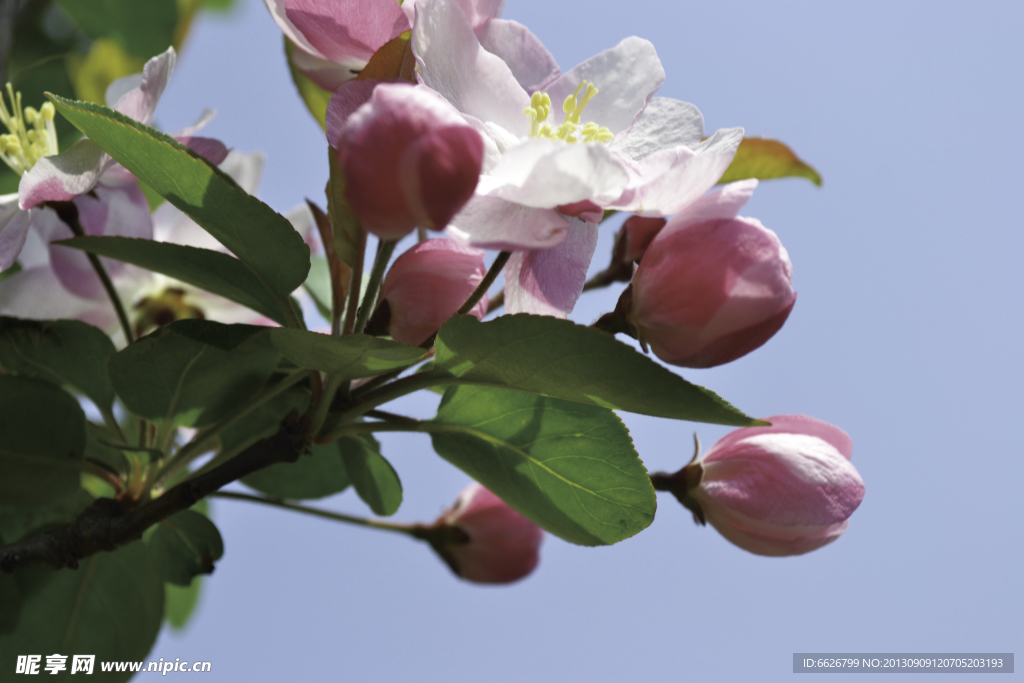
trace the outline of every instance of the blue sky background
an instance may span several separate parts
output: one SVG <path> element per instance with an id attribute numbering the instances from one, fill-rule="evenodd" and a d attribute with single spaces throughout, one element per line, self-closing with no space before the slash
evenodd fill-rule
<path id="1" fill-rule="evenodd" d="M 212 513 L 226 540 L 226 554 L 205 586 L 198 614 L 183 633 L 164 632 L 150 658 L 212 661 L 216 680 L 476 681 L 789 680 L 793 652 L 1022 652 L 1022 466 L 1019 432 L 1023 223 L 1017 200 L 1022 179 L 1024 8 L 1020 3 L 629 2 L 566 3 L 508 0 L 505 16 L 529 25 L 566 69 L 632 34 L 654 42 L 669 77 L 659 94 L 693 102 L 703 111 L 708 129 L 744 125 L 748 134 L 781 138 L 823 174 L 824 188 L 799 180 L 764 182 L 744 212 L 777 232 L 792 257 L 799 300 L 787 325 L 764 348 L 723 368 L 682 373 L 755 415 L 807 413 L 848 430 L 868 493 L 845 536 L 829 547 L 799 558 L 761 558 L 736 549 L 663 494 L 655 523 L 639 536 L 609 548 L 585 549 L 548 537 L 536 574 L 514 587 L 479 587 L 457 580 L 426 546 L 393 536 L 233 501 L 214 501 Z M 327 171 L 323 135 L 305 111 L 287 75 L 279 32 L 259 0 L 243 0 L 227 18 L 206 18 L 194 29 L 157 115 L 165 130 L 181 129 L 208 105 L 220 113 L 207 132 L 241 151 L 264 150 L 269 158 L 260 196 L 281 211 L 309 197 L 322 203 Z M 384 452 L 401 474 L 406 496 L 397 520 L 432 521 L 469 480 L 434 454 L 425 435 L 381 435 Z M 727 429 L 623 414 L 648 469 L 678 469 L 689 457 L 694 429 L 709 446 Z M 574 317 L 586 324 L 613 306 L 618 289 L 583 298 Z M 367 514 L 353 492 L 323 502 L 332 509 Z M 427 416 L 434 400 L 408 399 L 399 409 Z M 614 226 L 608 226 L 593 267 L 605 267 Z"/>

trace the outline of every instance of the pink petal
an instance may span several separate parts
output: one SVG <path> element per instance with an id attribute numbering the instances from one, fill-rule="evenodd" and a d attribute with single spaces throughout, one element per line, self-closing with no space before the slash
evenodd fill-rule
<path id="1" fill-rule="evenodd" d="M 286 36 L 302 50 L 311 55 L 322 59 L 326 59 L 324 55 L 312 45 L 287 17 L 286 0 L 264 0 L 266 6 L 275 22 Z"/>
<path id="2" fill-rule="evenodd" d="M 0 196 L 0 271 L 5 271 L 15 263 L 25 243 L 30 223 L 30 217 L 29 212 L 20 210 L 17 203 L 17 194 Z"/>
<path id="3" fill-rule="evenodd" d="M 852 457 L 852 440 L 848 434 L 840 428 L 812 417 L 804 415 L 777 415 L 760 419 L 771 423 L 770 427 L 748 427 L 731 432 L 717 442 L 705 455 L 705 460 L 726 449 L 742 439 L 759 434 L 790 433 L 813 435 L 829 443 L 849 461 Z"/>
<path id="4" fill-rule="evenodd" d="M 692 225 L 719 219 L 733 219 L 751 197 L 758 184 L 757 179 L 749 179 L 728 184 L 717 190 L 699 197 L 674 216 L 657 235 L 657 239 L 668 239 L 671 235 Z"/>
<path id="5" fill-rule="evenodd" d="M 292 24 L 324 58 L 333 62 L 355 59 L 368 61 L 374 52 L 390 40 L 410 29 L 409 19 L 395 0 L 285 0 L 286 17 Z"/>
<path id="6" fill-rule="evenodd" d="M 375 87 L 383 81 L 367 79 L 359 81 L 350 81 L 341 86 L 335 91 L 330 100 L 326 112 L 326 124 L 327 140 L 331 146 L 337 148 L 341 135 L 343 127 L 351 115 L 369 100 Z"/>
<path id="7" fill-rule="evenodd" d="M 505 308 L 508 313 L 529 313 L 564 318 L 572 311 L 582 291 L 588 269 L 598 240 L 598 225 L 573 218 L 565 241 L 551 249 L 514 252 L 505 267 Z"/>
<path id="8" fill-rule="evenodd" d="M 476 34 L 483 48 L 499 57 L 508 65 L 519 84 L 528 92 L 539 90 L 559 77 L 561 72 L 554 58 L 539 39 L 527 28 L 514 20 L 491 20 L 477 29 Z"/>
<path id="9" fill-rule="evenodd" d="M 227 147 L 219 140 L 212 138 L 193 136 L 180 136 L 175 139 L 201 156 L 214 165 L 219 165 L 227 157 L 228 151 Z"/>
<path id="10" fill-rule="evenodd" d="M 583 79 L 599 88 L 599 93 L 590 101 L 583 113 L 582 122 L 593 121 L 617 134 L 629 129 L 639 114 L 644 110 L 654 93 L 665 81 L 665 73 L 653 45 L 648 41 L 635 37 L 628 37 L 616 46 L 593 57 L 561 76 L 545 89 L 550 96 L 554 112 L 559 112 L 564 99 L 573 93 Z"/>
<path id="11" fill-rule="evenodd" d="M 60 154 L 39 159 L 33 167 L 22 176 L 19 186 L 19 206 L 23 209 L 29 209 L 45 201 L 67 201 L 92 189 L 104 171 L 115 162 L 97 145 L 88 139 L 82 139 Z"/>
<path id="12" fill-rule="evenodd" d="M 509 250 L 550 248 L 564 241 L 570 225 L 570 221 L 553 209 L 539 209 L 527 207 L 495 197 L 477 196 L 473 197 L 453 219 L 446 230 L 448 235 L 465 243 L 479 248 Z"/>
<path id="13" fill-rule="evenodd" d="M 417 17 L 412 42 L 422 82 L 439 93 L 462 112 L 486 122 L 495 124 L 520 137 L 526 137 L 529 131 L 528 118 L 522 112 L 530 103 L 530 97 L 518 82 L 509 67 L 501 58 L 482 49 L 470 23 L 465 14 L 453 0 L 420 0 L 417 4 Z"/>
<path id="14" fill-rule="evenodd" d="M 334 61 L 330 61 L 316 57 L 301 50 L 296 50 L 292 56 L 293 63 L 303 74 L 323 89 L 329 92 L 333 92 L 344 83 L 349 82 L 356 78 L 368 62 L 369 58 L 353 56 L 347 57 L 341 57 Z"/>
<path id="15" fill-rule="evenodd" d="M 412 143 L 404 152 L 399 167 L 399 182 L 408 205 L 419 225 L 435 230 L 442 230 L 473 195 L 479 179 L 483 153 L 483 142 L 480 135 L 471 127 L 460 124 L 431 130 Z"/>
<path id="16" fill-rule="evenodd" d="M 39 320 L 68 319 L 78 319 L 105 330 L 110 330 L 117 327 L 117 321 L 109 300 L 84 299 L 69 293 L 55 277 L 49 266 L 45 264 L 24 270 L 16 275 L 0 282 L 0 315 Z"/>
<path id="17" fill-rule="evenodd" d="M 152 58 L 146 63 L 140 83 L 137 75 L 125 77 L 130 80 L 123 83 L 116 81 L 108 87 L 108 106 L 133 119 L 147 125 L 151 125 L 157 104 L 175 67 L 176 55 L 172 47 L 165 52 Z M 133 87 L 125 92 L 125 86 L 129 82 Z M 118 95 L 117 99 L 111 102 L 110 95 Z"/>

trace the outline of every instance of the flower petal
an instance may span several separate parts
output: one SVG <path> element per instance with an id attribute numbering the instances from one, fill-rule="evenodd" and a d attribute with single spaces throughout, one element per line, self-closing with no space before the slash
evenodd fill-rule
<path id="1" fill-rule="evenodd" d="M 109 301 L 80 298 L 68 292 L 54 276 L 49 266 L 45 264 L 26 269 L 14 276 L 0 282 L 0 315 L 42 320 L 65 319 L 79 319 L 105 330 L 117 327 L 117 321 Z"/>
<path id="2" fill-rule="evenodd" d="M 610 146 L 613 150 L 619 151 L 638 162 L 659 150 L 683 146 L 694 148 L 700 145 L 704 131 L 703 116 L 697 107 L 689 103 L 667 98 L 654 97 L 641 113 L 629 130 L 615 139 Z"/>
<path id="3" fill-rule="evenodd" d="M 796 414 L 797 415 L 779 415 L 760 418 L 772 424 L 768 427 L 750 427 L 732 431 L 717 442 L 705 455 L 705 459 L 715 459 L 713 455 L 724 451 L 734 444 L 747 438 L 761 434 L 805 434 L 817 437 L 829 443 L 849 461 L 852 457 L 852 440 L 846 432 L 838 427 L 809 416 Z"/>
<path id="4" fill-rule="evenodd" d="M 552 208 L 585 200 L 592 200 L 598 203 L 620 195 L 629 178 L 623 164 L 606 146 L 599 144 L 567 144 L 563 141 L 544 138 L 530 138 L 522 144 L 507 151 L 490 172 L 490 185 L 485 193 L 536 208 Z"/>
<path id="5" fill-rule="evenodd" d="M 514 252 L 505 267 L 505 308 L 508 313 L 529 313 L 564 318 L 571 312 L 583 289 L 587 272 L 598 240 L 598 225 L 571 218 L 572 224 L 563 243 L 551 249 Z"/>
<path id="6" fill-rule="evenodd" d="M 521 86 L 528 92 L 539 90 L 559 77 L 561 72 L 554 58 L 544 45 L 529 29 L 515 21 L 497 19 L 488 22 L 476 30 L 476 34 L 483 48 L 499 57 L 506 63 Z"/>
<path id="7" fill-rule="evenodd" d="M 441 94 L 460 111 L 483 121 L 496 123 L 516 136 L 524 137 L 529 133 L 528 118 L 522 112 L 530 103 L 530 97 L 518 82 L 507 64 L 499 57 L 482 48 L 465 14 L 453 0 L 420 0 L 417 4 L 417 16 L 412 41 L 420 78 L 423 83 Z"/>
<path id="8" fill-rule="evenodd" d="M 550 248 L 564 241 L 570 222 L 555 210 L 531 208 L 495 197 L 477 195 L 469 201 L 459 214 L 454 217 L 446 230 L 447 234 L 465 244 L 480 248 L 508 250 Z"/>
<path id="9" fill-rule="evenodd" d="M 17 259 L 25 243 L 30 223 L 29 213 L 18 208 L 17 194 L 0 196 L 0 271 L 4 271 L 11 267 Z"/>
<path id="10" fill-rule="evenodd" d="M 22 176 L 19 186 L 19 206 L 23 209 L 29 209 L 44 201 L 67 201 L 92 189 L 104 171 L 114 163 L 113 159 L 104 153 L 100 147 L 90 140 L 82 139 L 60 154 L 39 159 L 33 167 Z"/>
<path id="11" fill-rule="evenodd" d="M 309 54 L 322 60 L 326 58 L 324 55 L 308 41 L 304 34 L 297 29 L 287 17 L 286 0 L 264 0 L 266 6 L 275 22 L 285 35 L 302 50 Z"/>
<path id="12" fill-rule="evenodd" d="M 660 241 L 689 226 L 718 219 L 733 219 L 749 200 L 758 184 L 757 179 L 749 179 L 728 184 L 695 200 L 665 226 L 653 240 Z"/>
<path id="13" fill-rule="evenodd" d="M 357 81 L 350 81 L 337 88 L 329 101 L 325 117 L 327 140 L 331 146 L 337 148 L 343 127 L 350 116 L 369 100 L 375 87 L 383 81 L 368 79 Z"/>
<path id="14" fill-rule="evenodd" d="M 107 105 L 117 111 L 146 125 L 150 125 L 158 102 L 165 89 L 176 63 L 176 53 L 172 47 L 165 52 L 152 58 L 146 63 L 140 80 L 137 74 L 120 79 L 109 86 L 107 92 Z"/>
<path id="15" fill-rule="evenodd" d="M 340 57 L 334 61 L 321 59 L 300 50 L 296 50 L 291 57 L 296 68 L 320 87 L 329 92 L 333 92 L 344 83 L 349 82 L 356 78 L 370 59 L 356 56 L 346 57 Z"/>
<path id="16" fill-rule="evenodd" d="M 285 0 L 285 11 L 287 19 L 327 60 L 335 62 L 354 59 L 368 61 L 377 49 L 410 28 L 408 18 L 395 0 Z"/>
<path id="17" fill-rule="evenodd" d="M 655 92 L 665 80 L 665 73 L 654 47 L 650 42 L 633 36 L 625 39 L 615 47 L 598 54 L 561 76 L 546 89 L 551 98 L 553 106 L 557 112 L 566 97 L 573 94 L 579 84 L 584 80 L 595 85 L 600 91 L 586 107 L 582 122 L 593 121 L 617 134 L 628 130 L 636 118 L 645 108 Z"/>

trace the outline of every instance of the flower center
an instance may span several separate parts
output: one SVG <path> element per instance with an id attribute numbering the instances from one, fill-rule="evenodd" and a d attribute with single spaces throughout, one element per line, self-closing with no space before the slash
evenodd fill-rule
<path id="1" fill-rule="evenodd" d="M 9 112 L 0 92 L 0 121 L 10 133 L 0 135 L 0 158 L 16 173 L 20 175 L 28 171 L 40 158 L 58 153 L 57 140 L 54 123 L 55 109 L 52 103 L 46 102 L 39 110 L 29 107 L 22 109 L 21 93 L 15 93 L 9 82 L 6 87 L 12 108 Z"/>
<path id="2" fill-rule="evenodd" d="M 523 110 L 531 120 L 530 137 L 543 137 L 562 140 L 569 143 L 586 142 L 610 142 L 615 135 L 606 127 L 602 127 L 592 121 L 581 125 L 581 118 L 584 108 L 599 92 L 595 84 L 582 81 L 573 94 L 567 97 L 563 103 L 562 109 L 565 114 L 564 122 L 556 127 L 547 122 L 551 109 L 551 99 L 546 93 L 536 92 L 531 96 L 531 106 Z"/>
<path id="3" fill-rule="evenodd" d="M 186 299 L 187 294 L 184 290 L 174 287 L 168 287 L 161 293 L 157 295 L 144 297 L 133 306 L 137 312 L 135 324 L 136 335 L 140 336 L 154 329 L 182 319 L 205 319 L 204 312 L 198 307 L 189 303 Z"/>

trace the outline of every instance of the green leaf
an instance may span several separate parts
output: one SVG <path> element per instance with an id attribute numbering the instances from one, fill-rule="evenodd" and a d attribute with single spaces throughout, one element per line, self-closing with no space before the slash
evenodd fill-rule
<path id="1" fill-rule="evenodd" d="M 281 358 L 267 338 L 268 328 L 242 325 L 227 325 L 201 320 L 183 320 L 164 327 L 117 353 L 109 363 L 110 374 L 118 394 L 132 413 L 161 423 L 200 427 L 207 426 L 250 397 L 266 383 Z"/>
<path id="2" fill-rule="evenodd" d="M 300 367 L 319 370 L 343 376 L 348 380 L 374 376 L 412 365 L 424 356 L 424 349 L 392 341 L 363 335 L 351 335 L 340 337 L 293 329 L 275 328 L 270 333 L 273 344 L 283 356 Z"/>
<path id="3" fill-rule="evenodd" d="M 645 469 L 634 448 L 629 433 L 617 416 L 607 409 L 519 392 L 485 387 L 450 387 L 428 429 L 436 451 L 445 459 L 457 466 L 536 524 L 569 542 L 590 546 L 611 544 L 635 535 L 652 522 L 656 508 L 655 493 Z"/>
<path id="4" fill-rule="evenodd" d="M 293 388 L 268 401 L 224 429 L 218 437 L 221 445 L 220 452 L 216 458 L 218 464 L 235 455 L 256 442 L 269 437 L 277 432 L 284 417 L 294 410 L 301 413 L 307 409 L 310 399 L 310 395 L 307 389 Z"/>
<path id="5" fill-rule="evenodd" d="M 112 469 L 123 474 L 128 474 L 130 467 L 123 451 L 112 445 L 118 443 L 119 439 L 111 435 L 105 428 L 91 422 L 86 421 L 86 438 L 85 453 L 88 458 L 101 462 Z"/>
<path id="6" fill-rule="evenodd" d="M 342 444 L 343 440 L 329 444 L 312 446 L 310 454 L 302 455 L 295 463 L 281 463 L 273 465 L 241 479 L 243 484 L 272 497 L 287 499 L 318 499 L 341 492 L 351 484 L 339 451 L 339 445 L 343 448 L 353 448 L 348 443 Z"/>
<path id="7" fill-rule="evenodd" d="M 741 426 L 759 424 L 707 389 L 686 381 L 632 348 L 597 330 L 550 317 L 519 314 L 500 317 L 492 321 L 481 323 L 471 316 L 454 317 L 441 327 L 436 342 L 435 376 L 458 378 L 459 382 L 509 388 L 557 398 L 659 417 Z"/>
<path id="8" fill-rule="evenodd" d="M 70 673 L 73 654 L 94 654 L 96 658 L 94 673 L 100 673 L 100 661 L 142 661 L 153 645 L 161 625 L 164 605 L 164 584 L 152 566 L 146 546 L 139 541 L 112 552 L 99 553 L 83 560 L 77 570 L 26 569 L 15 573 L 23 603 L 19 622 L 15 633 L 0 639 L 0 661 L 12 667 L 18 655 L 38 653 L 45 655 L 56 653 L 68 655 L 66 674 Z M 126 681 L 132 676 L 131 672 L 103 674 L 97 678 L 104 681 Z"/>
<path id="9" fill-rule="evenodd" d="M 822 178 L 817 171 L 801 159 L 786 145 L 780 141 L 764 138 L 744 137 L 733 160 L 718 183 L 727 183 L 750 178 L 765 179 L 774 179 L 788 177 L 801 177 L 809 180 L 818 186 L 822 186 Z"/>
<path id="10" fill-rule="evenodd" d="M 59 501 L 72 495 L 79 489 L 79 466 L 83 459 L 85 443 L 85 416 L 79 403 L 68 394 L 49 382 L 0 374 L 0 501 L 1 505 L 42 505 Z"/>
<path id="11" fill-rule="evenodd" d="M 172 43 L 178 18 L 176 0 L 147 0 L 143 3 L 136 0 L 55 0 L 90 38 L 108 37 L 130 53 L 140 57 L 150 57 L 167 49 Z"/>
<path id="12" fill-rule="evenodd" d="M 257 276 L 242 262 L 227 254 L 207 249 L 150 240 L 119 237 L 93 237 L 87 236 L 58 241 L 54 243 L 123 261 L 176 279 L 243 305 L 281 324 L 287 324 L 287 320 L 272 292 L 268 291 Z"/>
<path id="13" fill-rule="evenodd" d="M 328 104 L 333 94 L 321 88 L 315 83 L 304 75 L 294 64 L 293 56 L 297 46 L 285 35 L 284 40 L 284 47 L 289 70 L 294 83 L 309 112 L 321 127 L 326 131 L 325 117 Z"/>
<path id="14" fill-rule="evenodd" d="M 14 632 L 17 626 L 21 609 L 21 597 L 19 588 L 15 576 L 8 574 L 0 574 L 0 636 Z"/>
<path id="15" fill-rule="evenodd" d="M 86 508 L 93 503 L 94 498 L 80 488 L 71 496 L 49 505 L 30 507 L 16 507 L 0 506 L 0 537 L 7 543 L 13 543 L 21 540 L 34 531 L 47 527 L 70 523 Z"/>
<path id="16" fill-rule="evenodd" d="M 21 272 L 22 271 L 22 267 L 19 262 L 16 262 L 10 266 L 7 270 L 0 272 L 0 282 L 4 281 L 4 280 Z"/>
<path id="17" fill-rule="evenodd" d="M 371 509 L 376 515 L 389 516 L 397 511 L 402 501 L 402 486 L 397 474 L 390 464 L 379 452 L 379 444 L 371 437 L 364 436 L 360 438 L 346 437 L 338 440 L 342 459 L 346 470 L 358 495 Z"/>
<path id="18" fill-rule="evenodd" d="M 202 577 L 196 576 L 187 587 L 182 587 L 169 583 L 165 583 L 165 618 L 173 629 L 180 630 L 185 626 L 192 615 L 197 604 L 203 581 Z"/>
<path id="19" fill-rule="evenodd" d="M 246 192 L 224 173 L 201 157 L 168 136 L 108 108 L 89 103 L 72 101 L 51 94 L 53 101 L 62 114 L 91 139 L 141 180 L 198 223 L 249 267 L 267 290 L 284 298 L 304 282 L 309 268 L 309 248 L 287 220 L 268 206 Z M 283 309 L 286 301 L 278 306 Z"/>
<path id="20" fill-rule="evenodd" d="M 0 321 L 0 365 L 9 373 L 56 383 L 85 395 L 102 411 L 111 412 L 114 399 L 114 390 L 106 369 L 108 359 L 115 354 L 115 347 L 107 335 L 95 327 L 76 320 L 36 321 L 2 317 Z"/>
<path id="21" fill-rule="evenodd" d="M 154 565 L 164 580 L 179 586 L 188 586 L 194 577 L 201 574 L 211 574 L 214 569 L 214 562 L 222 557 L 224 550 L 222 537 L 214 524 L 206 516 L 191 510 L 184 510 L 161 521 L 149 541 L 149 546 Z"/>
<path id="22" fill-rule="evenodd" d="M 333 148 L 328 148 L 330 175 L 326 190 L 328 201 L 328 213 L 333 230 L 333 238 L 334 248 L 339 258 L 351 268 L 355 270 L 363 257 L 366 239 L 366 234 L 347 201 L 345 194 L 345 181 L 344 174 L 336 159 L 336 154 Z"/>
<path id="23" fill-rule="evenodd" d="M 311 265 L 308 277 L 304 284 L 304 289 L 309 293 L 322 317 L 326 320 L 331 320 L 332 290 L 332 285 L 329 267 L 326 257 L 322 256 L 312 256 Z"/>

